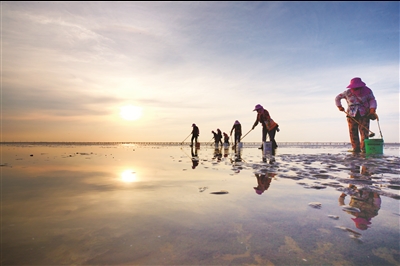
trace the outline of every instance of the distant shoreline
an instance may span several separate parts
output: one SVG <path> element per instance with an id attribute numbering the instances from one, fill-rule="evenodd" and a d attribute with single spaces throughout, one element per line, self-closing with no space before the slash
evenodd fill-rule
<path id="1" fill-rule="evenodd" d="M 27 142 L 22 141 L 20 142 L 0 142 L 0 145 L 153 145 L 170 146 L 174 146 L 189 145 L 190 142 L 133 142 L 46 142 L 42 141 L 32 142 L 33 141 Z M 349 142 L 278 142 L 278 146 L 346 146 L 351 145 Z M 262 142 L 243 142 L 243 146 L 259 146 Z M 384 145 L 396 146 L 400 146 L 400 143 L 384 143 Z M 200 146 L 201 145 L 213 144 L 209 142 L 207 142 L 200 142 Z"/>

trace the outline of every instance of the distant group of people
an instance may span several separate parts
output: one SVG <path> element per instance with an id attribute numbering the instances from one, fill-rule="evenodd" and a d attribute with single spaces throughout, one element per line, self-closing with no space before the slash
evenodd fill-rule
<path id="1" fill-rule="evenodd" d="M 371 89 L 367 87 L 365 83 L 358 77 L 352 79 L 347 87 L 349 89 L 336 96 L 335 103 L 339 110 L 346 113 L 349 130 L 350 139 L 353 152 L 365 152 L 365 147 L 364 140 L 369 138 L 369 120 L 374 120 L 378 118 L 376 114 L 377 103 Z M 262 142 L 266 141 L 268 135 L 271 142 L 272 142 L 273 155 L 278 146 L 275 140 L 275 136 L 276 132 L 279 132 L 279 126 L 271 117 L 269 112 L 261 105 L 258 103 L 253 111 L 257 111 L 257 116 L 251 130 L 252 130 L 260 123 L 262 126 Z M 230 132 L 230 137 L 234 130 L 234 145 L 236 146 L 241 140 L 242 134 L 242 130 L 240 122 L 236 120 Z M 217 128 L 217 132 L 212 131 L 213 137 L 215 144 L 223 144 L 222 139 L 225 143 L 229 143 L 229 137 L 225 132 L 222 134 L 221 130 Z M 191 146 L 193 146 L 193 142 L 197 143 L 199 135 L 199 129 L 196 124 L 193 124 Z M 348 107 L 346 112 L 341 103 L 341 99 L 346 99 Z"/>
<path id="2" fill-rule="evenodd" d="M 222 137 L 223 139 L 222 133 L 220 129 L 217 129 L 217 132 L 213 131 L 212 132 L 214 140 L 214 141 L 216 145 L 221 144 L 221 147 L 223 143 L 222 142 Z M 226 134 L 225 131 L 224 134 Z"/>
<path id="3" fill-rule="evenodd" d="M 258 103 L 253 111 L 257 111 L 256 121 L 254 123 L 251 130 L 252 130 L 260 123 L 262 126 L 262 141 L 265 142 L 268 135 L 272 143 L 272 149 L 275 150 L 278 146 L 275 140 L 275 136 L 276 132 L 279 132 L 279 126 L 271 117 L 268 111 L 261 105 Z M 237 119 L 232 126 L 229 136 L 226 132 L 222 132 L 219 128 L 217 131 L 218 132 L 212 131 L 214 142 L 217 145 L 229 144 L 229 139 L 234 131 L 234 138 L 233 145 L 235 146 L 241 141 L 242 135 L 242 128 L 240 123 Z M 197 125 L 193 123 L 192 128 L 193 126 L 192 133 L 191 145 L 192 147 L 194 142 L 196 146 L 199 135 L 199 129 Z M 262 149 L 262 146 L 259 148 Z"/>
<path id="4" fill-rule="evenodd" d="M 376 113 L 377 103 L 372 91 L 360 78 L 356 77 L 351 80 L 347 90 L 336 96 L 335 103 L 339 111 L 346 113 L 350 139 L 353 153 L 365 152 L 365 147 L 364 140 L 372 136 L 368 135 L 370 120 L 375 120 L 379 118 Z M 355 210 L 350 209 L 346 212 L 354 216 L 353 220 L 357 228 L 361 230 L 366 230 L 371 224 L 371 219 L 377 215 L 381 205 L 381 199 L 378 193 L 367 188 L 358 188 L 350 183 L 348 189 L 339 196 L 339 206 L 346 206 L 345 199 L 348 193 L 351 201 L 347 204 Z M 256 120 L 251 129 L 252 130 L 260 123 L 262 126 L 262 141 L 265 142 L 268 135 L 272 145 L 273 155 L 278 146 L 275 140 L 275 135 L 279 130 L 279 126 L 271 117 L 269 112 L 262 105 L 257 104 L 254 109 L 257 113 Z M 242 140 L 242 128 L 240 123 L 237 119 L 231 128 L 230 135 L 218 129 L 212 132 L 214 141 L 216 145 L 229 143 L 229 138 L 234 132 L 234 147 Z M 253 187 L 256 194 L 261 195 L 269 188 L 272 180 L 277 173 L 256 173 L 257 182 L 257 186 Z M 194 123 L 193 125 L 191 146 L 193 147 L 193 142 L 197 143 L 199 133 L 199 129 Z M 356 178 L 356 175 L 361 174 L 364 176 L 369 176 L 364 165 L 359 174 L 359 167 L 349 178 Z M 192 152 L 193 159 L 193 170 L 198 164 L 197 152 Z M 216 149 L 213 159 L 221 160 L 222 154 L 220 150 Z M 348 107 L 346 112 L 342 105 L 341 99 L 346 99 Z M 240 151 L 236 160 L 231 160 L 233 163 L 241 161 Z"/>

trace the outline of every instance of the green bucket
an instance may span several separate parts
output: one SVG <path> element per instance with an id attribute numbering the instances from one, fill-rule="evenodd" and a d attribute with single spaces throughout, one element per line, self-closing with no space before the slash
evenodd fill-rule
<path id="1" fill-rule="evenodd" d="M 364 139 L 366 155 L 367 154 L 383 154 L 383 143 L 384 145 L 383 139 Z"/>

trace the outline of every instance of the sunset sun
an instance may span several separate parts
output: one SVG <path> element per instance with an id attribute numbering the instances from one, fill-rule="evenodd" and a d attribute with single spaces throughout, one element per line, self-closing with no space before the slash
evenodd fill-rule
<path id="1" fill-rule="evenodd" d="M 138 119 L 141 117 L 142 113 L 142 108 L 135 106 L 131 105 L 127 105 L 127 106 L 120 107 L 120 114 L 122 118 L 129 121 L 133 121 Z"/>

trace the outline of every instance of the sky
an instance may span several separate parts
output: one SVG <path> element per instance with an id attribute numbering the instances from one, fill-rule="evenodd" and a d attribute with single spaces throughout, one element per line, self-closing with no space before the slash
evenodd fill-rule
<path id="1" fill-rule="evenodd" d="M 379 121 L 371 121 L 370 129 L 380 138 L 380 131 L 385 142 L 399 142 L 399 2 L 351 2 L 347 1 L 335 2 L 145 2 L 24 2 L 1 2 L 1 141 L 164 142 L 183 142 L 190 135 L 193 122 L 200 128 L 199 142 L 210 142 L 213 136 L 211 131 L 218 129 L 229 134 L 236 119 L 241 122 L 245 142 L 261 142 L 261 125 L 250 131 L 257 115 L 253 110 L 256 104 L 262 104 L 280 128 L 275 141 L 282 142 L 350 142 L 345 114 L 336 108 L 335 97 L 344 91 L 352 78 L 359 77 L 371 88 L 377 100 Z M 129 117 L 124 106 L 132 106 L 138 117 Z"/>

